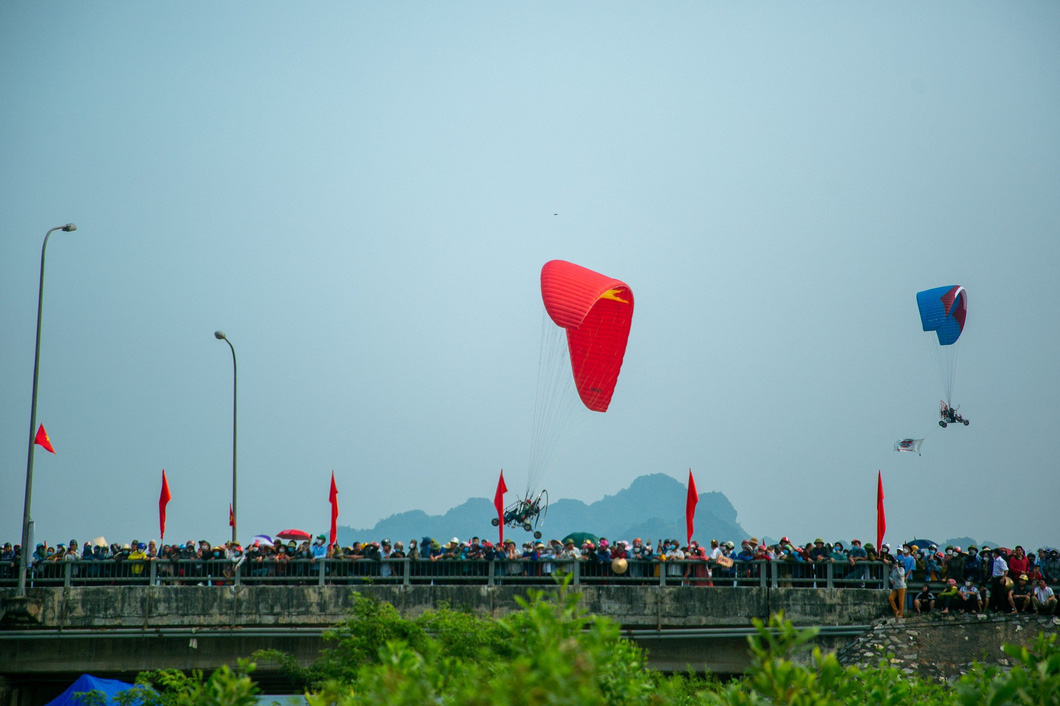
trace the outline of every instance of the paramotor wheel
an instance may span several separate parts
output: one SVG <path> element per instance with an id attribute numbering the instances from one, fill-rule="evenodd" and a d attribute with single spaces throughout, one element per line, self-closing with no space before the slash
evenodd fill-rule
<path id="1" fill-rule="evenodd" d="M 491 522 L 494 527 L 499 526 L 500 523 L 498 518 L 492 518 Z"/>
<path id="2" fill-rule="evenodd" d="M 543 534 L 539 531 L 534 531 L 533 535 L 535 539 L 541 539 L 542 535 Z"/>
<path id="3" fill-rule="evenodd" d="M 523 522 L 522 524 L 522 528 L 526 531 L 530 532 L 533 529 L 531 524 L 528 522 Z"/>
<path id="4" fill-rule="evenodd" d="M 966 426 L 970 425 L 969 424 L 969 421 L 967 420 L 963 420 L 963 424 Z"/>
<path id="5" fill-rule="evenodd" d="M 939 424 L 941 427 L 945 428 L 947 427 L 947 423 L 944 421 L 941 420 L 940 419 Z"/>

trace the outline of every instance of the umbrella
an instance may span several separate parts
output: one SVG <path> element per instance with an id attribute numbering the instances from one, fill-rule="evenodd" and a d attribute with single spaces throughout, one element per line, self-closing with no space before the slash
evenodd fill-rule
<path id="1" fill-rule="evenodd" d="M 932 540 L 926 539 L 913 539 L 904 543 L 910 545 L 916 545 L 920 549 L 926 550 L 933 545 L 938 546 L 938 543 Z"/>
<path id="2" fill-rule="evenodd" d="M 304 531 L 296 529 L 286 529 L 274 535 L 276 538 L 290 540 L 309 540 L 312 538 L 310 534 Z"/>
<path id="3" fill-rule="evenodd" d="M 272 539 L 268 535 L 261 534 L 253 536 L 251 543 L 257 542 L 261 545 L 270 546 L 274 546 Z"/>
<path id="4" fill-rule="evenodd" d="M 595 535 L 588 532 L 573 532 L 569 534 L 562 540 L 564 544 L 569 540 L 572 540 L 576 546 L 581 546 L 586 541 L 591 541 L 594 545 L 598 544 L 599 540 L 598 536 Z"/>

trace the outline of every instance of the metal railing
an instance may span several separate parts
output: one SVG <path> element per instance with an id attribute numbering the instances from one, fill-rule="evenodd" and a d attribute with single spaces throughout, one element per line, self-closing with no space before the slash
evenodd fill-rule
<path id="1" fill-rule="evenodd" d="M 628 560 L 625 572 L 615 573 L 609 563 L 592 560 L 551 559 L 437 560 L 394 559 L 372 560 L 323 559 L 319 560 L 256 561 L 243 559 L 109 560 L 42 562 L 32 567 L 26 584 L 30 587 L 61 587 L 143 585 L 231 586 L 236 585 L 345 585 L 373 584 L 410 586 L 417 585 L 550 585 L 559 577 L 570 574 L 573 585 L 736 587 L 830 589 L 853 588 L 889 589 L 889 574 L 883 562 L 809 564 L 773 560 L 735 561 L 730 568 L 698 560 L 657 561 Z M 11 572 L 0 566 L 0 587 L 17 586 L 17 568 Z"/>

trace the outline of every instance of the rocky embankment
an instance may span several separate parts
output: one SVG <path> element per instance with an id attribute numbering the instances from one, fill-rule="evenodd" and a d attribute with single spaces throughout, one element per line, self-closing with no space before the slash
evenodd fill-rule
<path id="1" fill-rule="evenodd" d="M 969 670 L 973 662 L 1011 667 L 1011 660 L 1001 649 L 1002 644 L 1009 643 L 1030 647 L 1040 632 L 1057 632 L 1060 628 L 1060 617 L 1050 616 L 982 614 L 972 615 L 957 614 L 943 615 L 936 613 L 923 616 L 911 616 L 901 620 L 889 619 L 877 621 L 872 628 L 837 651 L 835 656 L 844 665 L 875 666 L 884 658 L 907 674 L 917 674 L 922 677 L 942 681 L 955 679 Z"/>

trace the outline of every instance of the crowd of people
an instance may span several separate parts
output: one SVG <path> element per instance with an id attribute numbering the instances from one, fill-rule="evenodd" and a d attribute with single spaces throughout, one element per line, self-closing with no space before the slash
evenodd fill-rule
<path id="1" fill-rule="evenodd" d="M 322 535 L 300 541 L 257 537 L 245 547 L 233 541 L 218 546 L 203 540 L 172 544 L 135 540 L 127 544 L 79 543 L 75 540 L 53 546 L 38 544 L 29 559 L 31 578 L 57 577 L 68 563 L 79 577 L 144 577 L 153 561 L 155 575 L 201 583 L 225 583 L 241 565 L 246 578 L 311 578 L 323 561 L 334 575 L 393 577 L 400 571 L 398 560 L 408 560 L 420 576 L 438 562 L 464 562 L 458 570 L 465 576 L 477 576 L 493 570 L 503 577 L 561 574 L 571 562 L 578 561 L 584 576 L 618 576 L 634 580 L 664 576 L 692 586 L 743 585 L 767 575 L 782 585 L 814 585 L 827 574 L 844 586 L 865 586 L 871 580 L 870 569 L 888 574 L 889 602 L 896 618 L 903 618 L 907 611 L 950 613 L 983 611 L 1056 613 L 1057 599 L 1050 584 L 1060 584 L 1060 551 L 1043 547 L 1029 554 L 1022 548 L 901 545 L 893 551 L 887 542 L 877 548 L 859 540 L 827 542 L 820 538 L 799 546 L 786 537 L 769 545 L 755 537 L 742 540 L 738 549 L 733 540 L 683 544 L 675 539 L 651 541 L 572 538 L 517 543 L 513 538 L 497 543 L 475 537 L 465 542 L 455 537 L 445 542 L 428 537 L 392 542 L 388 539 L 338 546 Z M 8 542 L 0 550 L 0 580 L 18 577 L 21 548 Z M 917 593 L 908 593 L 906 586 L 920 583 Z"/>
<path id="2" fill-rule="evenodd" d="M 884 554 L 881 558 L 889 569 L 891 590 L 887 600 L 896 619 L 904 619 L 907 610 L 912 609 L 920 616 L 937 610 L 940 614 L 963 613 L 977 614 L 989 610 L 1002 613 L 1034 613 L 1045 615 L 1057 615 L 1057 598 L 1051 585 L 1060 583 L 1060 551 L 1043 547 L 1030 554 L 1019 544 L 1011 552 L 1007 548 L 970 545 L 965 551 L 960 546 L 946 546 L 943 554 L 934 544 L 924 549 L 907 543 L 896 550 L 895 555 Z M 915 594 L 907 595 L 907 585 L 919 581 L 922 585 Z M 930 582 L 941 582 L 943 587 L 935 594 Z"/>

